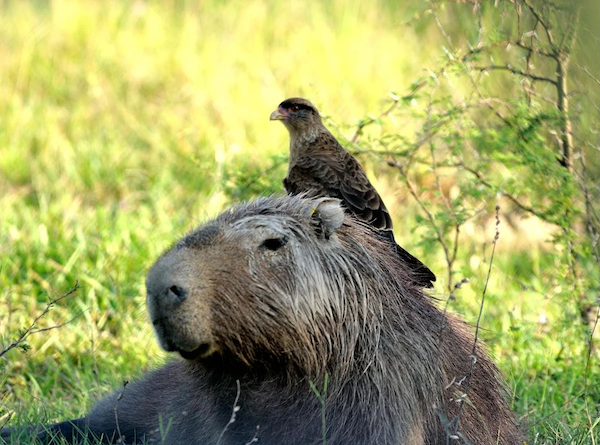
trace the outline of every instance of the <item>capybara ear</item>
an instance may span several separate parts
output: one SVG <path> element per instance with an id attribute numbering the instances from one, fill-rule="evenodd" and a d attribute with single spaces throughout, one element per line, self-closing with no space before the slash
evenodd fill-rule
<path id="1" fill-rule="evenodd" d="M 317 233 L 327 238 L 341 226 L 344 220 L 345 215 L 339 199 L 325 197 L 314 200 L 309 208 L 309 216 L 318 229 Z"/>

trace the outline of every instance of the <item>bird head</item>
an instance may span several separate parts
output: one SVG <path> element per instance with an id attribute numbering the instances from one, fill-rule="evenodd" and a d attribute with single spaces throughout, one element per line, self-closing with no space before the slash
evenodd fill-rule
<path id="1" fill-rule="evenodd" d="M 304 133 L 307 132 L 313 133 L 318 128 L 322 127 L 321 118 L 318 111 L 312 103 L 305 99 L 301 98 L 290 98 L 282 102 L 278 107 L 270 116 L 270 120 L 280 120 L 292 134 Z"/>

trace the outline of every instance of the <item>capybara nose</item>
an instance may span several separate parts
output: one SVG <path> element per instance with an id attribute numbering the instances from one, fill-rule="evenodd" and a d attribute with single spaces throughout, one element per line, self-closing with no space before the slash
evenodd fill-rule
<path id="1" fill-rule="evenodd" d="M 176 304 L 176 303 L 180 303 L 186 300 L 188 292 L 182 287 L 176 285 L 172 285 L 167 289 L 166 294 L 169 302 Z"/>

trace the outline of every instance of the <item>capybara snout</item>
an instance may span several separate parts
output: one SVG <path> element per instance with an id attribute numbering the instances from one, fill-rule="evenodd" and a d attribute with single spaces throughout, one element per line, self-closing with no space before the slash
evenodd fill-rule
<path id="1" fill-rule="evenodd" d="M 203 295 L 207 290 L 208 286 L 203 283 L 210 281 L 204 278 L 203 263 L 198 261 L 192 262 L 185 259 L 191 254 L 184 249 L 179 249 L 164 256 L 157 262 L 148 275 L 146 282 L 147 292 L 147 305 L 150 319 L 162 348 L 168 351 L 176 351 L 186 358 L 194 358 L 214 352 L 215 347 L 211 324 L 210 308 L 208 304 L 208 299 Z"/>

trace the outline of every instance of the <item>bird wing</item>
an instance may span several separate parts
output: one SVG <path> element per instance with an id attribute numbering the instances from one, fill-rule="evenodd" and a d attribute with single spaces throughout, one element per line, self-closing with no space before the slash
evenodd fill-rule
<path id="1" fill-rule="evenodd" d="M 289 168 L 287 177 L 283 181 L 286 191 L 292 195 L 307 192 L 316 196 L 327 196 L 344 200 L 339 191 L 340 185 L 339 174 L 333 169 L 332 169 L 327 160 L 320 157 L 311 156 L 309 157 L 303 157 L 297 160 L 294 165 Z"/>
<path id="2" fill-rule="evenodd" d="M 389 233 L 388 237 L 393 240 L 392 221 L 388 211 L 383 201 L 372 184 L 371 184 L 362 168 L 352 156 L 344 151 L 342 162 L 338 164 L 344 167 L 338 173 L 340 176 L 340 192 L 351 211 L 361 219 L 378 229 Z"/>
<path id="3" fill-rule="evenodd" d="M 340 193 L 349 209 L 362 220 L 367 221 L 374 227 L 380 230 L 380 234 L 391 241 L 396 247 L 397 253 L 413 272 L 415 281 L 424 287 L 433 288 L 432 282 L 437 280 L 435 274 L 417 258 L 396 243 L 393 234 L 391 217 L 383 201 L 367 177 L 359 163 L 348 153 L 344 151 L 344 162 L 338 165 L 345 165 L 340 183 Z"/>
<path id="4" fill-rule="evenodd" d="M 396 247 L 397 253 L 413 272 L 416 282 L 425 287 L 433 287 L 431 282 L 436 281 L 436 277 L 422 262 L 396 243 L 393 235 L 391 218 L 383 201 L 367 177 L 363 169 L 353 157 L 342 149 L 335 154 L 323 151 L 299 158 L 290 168 L 287 176 L 283 182 L 286 191 L 291 194 L 296 194 L 306 192 L 315 196 L 327 196 L 341 199 L 345 207 L 354 215 L 379 230 L 381 235 L 391 241 Z"/>
<path id="5" fill-rule="evenodd" d="M 328 196 L 337 198 L 342 200 L 345 207 L 353 214 L 361 220 L 382 231 L 390 231 L 388 237 L 393 240 L 392 227 L 392 222 L 386 207 L 379 195 L 356 160 L 345 151 L 339 156 L 332 157 L 325 153 L 299 158 L 288 172 L 284 185 L 288 193 L 295 194 L 303 192 L 311 192 L 319 196 Z"/>

